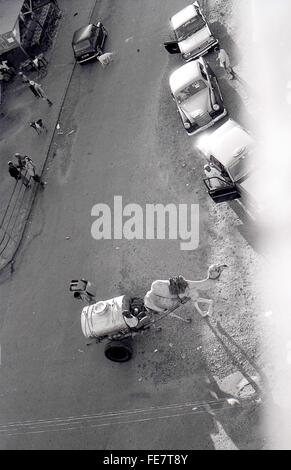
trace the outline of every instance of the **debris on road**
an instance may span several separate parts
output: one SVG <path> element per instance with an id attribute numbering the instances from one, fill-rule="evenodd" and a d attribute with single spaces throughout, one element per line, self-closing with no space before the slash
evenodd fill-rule
<path id="1" fill-rule="evenodd" d="M 103 68 L 104 68 L 114 61 L 114 57 L 118 54 L 114 51 L 112 52 L 107 52 L 102 54 L 97 57 L 97 59 L 101 64 Z"/>

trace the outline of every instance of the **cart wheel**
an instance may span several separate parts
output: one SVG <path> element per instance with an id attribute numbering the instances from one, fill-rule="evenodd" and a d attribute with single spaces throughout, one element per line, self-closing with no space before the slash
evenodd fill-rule
<path id="1" fill-rule="evenodd" d="M 105 347 L 104 353 L 107 358 L 108 359 L 115 362 L 126 362 L 130 360 L 132 356 L 133 352 L 132 346 L 130 341 L 126 340 L 120 341 L 114 340 L 108 342 Z"/>

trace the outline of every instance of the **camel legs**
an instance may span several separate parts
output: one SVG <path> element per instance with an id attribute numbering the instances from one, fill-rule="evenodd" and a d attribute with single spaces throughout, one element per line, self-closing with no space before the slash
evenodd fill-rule
<path id="1" fill-rule="evenodd" d="M 213 307 L 214 301 L 211 299 L 199 298 L 194 301 L 194 306 L 198 312 L 202 317 L 211 316 L 213 312 Z M 169 316 L 177 318 L 185 322 L 189 323 L 192 321 L 189 318 L 185 319 L 178 315 L 172 312 L 172 313 L 169 314 Z M 200 306 L 199 308 L 199 303 L 203 303 L 208 305 L 209 306 L 207 311 L 206 312 L 201 310 Z"/>
<path id="2" fill-rule="evenodd" d="M 210 316 L 212 315 L 213 311 L 213 305 L 214 301 L 210 299 L 198 298 L 198 299 L 194 301 L 194 305 L 199 314 L 203 317 Z M 208 305 L 209 305 L 208 311 L 207 312 L 203 312 L 200 308 L 198 304 L 200 303 L 204 303 Z"/>

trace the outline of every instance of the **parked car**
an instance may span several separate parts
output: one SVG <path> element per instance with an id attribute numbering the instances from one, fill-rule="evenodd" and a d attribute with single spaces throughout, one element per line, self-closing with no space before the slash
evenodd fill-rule
<path id="1" fill-rule="evenodd" d="M 216 122 L 224 117 L 227 113 L 223 100 L 216 76 L 206 61 L 201 58 L 190 62 L 182 66 L 172 73 L 169 80 L 172 97 L 176 103 L 181 118 L 185 129 L 189 135 L 193 135 L 211 126 Z"/>
<path id="2" fill-rule="evenodd" d="M 72 46 L 75 58 L 77 62 L 81 64 L 95 58 L 103 53 L 104 44 L 108 34 L 107 30 L 105 28 L 101 22 L 96 23 L 98 24 L 90 24 L 77 30 L 73 35 Z"/>
<path id="3" fill-rule="evenodd" d="M 258 202 L 255 195 L 255 182 L 258 165 L 257 161 L 254 157 L 255 146 L 254 141 L 250 134 L 237 123 L 229 118 L 225 123 L 209 135 L 202 136 L 197 145 L 197 147 L 207 162 L 204 168 L 206 178 L 204 180 L 208 193 L 214 202 L 218 203 L 235 199 L 241 198 L 246 205 L 258 209 Z"/>
<path id="4" fill-rule="evenodd" d="M 218 40 L 213 37 L 202 11 L 197 1 L 183 9 L 176 14 L 170 19 L 171 27 L 175 35 L 175 41 L 168 41 L 164 43 L 166 50 L 171 54 L 181 53 L 184 59 L 187 61 L 197 58 L 203 55 L 218 44 Z"/>

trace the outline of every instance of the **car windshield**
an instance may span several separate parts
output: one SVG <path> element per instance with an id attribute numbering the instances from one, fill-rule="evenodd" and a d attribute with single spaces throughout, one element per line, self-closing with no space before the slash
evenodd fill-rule
<path id="1" fill-rule="evenodd" d="M 176 96 L 176 98 L 179 104 L 187 100 L 192 96 L 196 94 L 207 87 L 203 80 L 198 80 L 184 88 L 185 89 L 180 90 Z"/>
<path id="2" fill-rule="evenodd" d="M 205 26 L 205 22 L 201 15 L 198 13 L 197 15 L 189 20 L 178 28 L 177 28 L 175 32 L 177 37 L 177 40 L 180 41 L 184 40 L 188 37 L 194 34 Z"/>
<path id="3" fill-rule="evenodd" d="M 74 45 L 74 49 L 77 53 L 78 52 L 84 51 L 91 47 L 91 44 L 89 40 L 84 40 Z"/>

